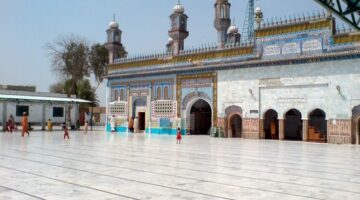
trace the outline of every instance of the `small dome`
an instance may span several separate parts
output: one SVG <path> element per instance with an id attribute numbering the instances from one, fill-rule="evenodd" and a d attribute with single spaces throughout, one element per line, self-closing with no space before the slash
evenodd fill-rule
<path id="1" fill-rule="evenodd" d="M 184 13 L 185 11 L 184 6 L 183 8 L 183 4 L 182 6 L 179 2 L 178 4 L 174 6 L 174 10 L 173 8 L 174 13 Z"/>
<path id="2" fill-rule="evenodd" d="M 239 30 L 238 29 L 235 25 L 231 25 L 228 29 L 227 33 L 229 34 L 232 33 L 238 33 Z"/>
<path id="3" fill-rule="evenodd" d="M 169 43 L 173 42 L 173 40 L 174 39 L 170 38 L 168 40 Z"/>
<path id="4" fill-rule="evenodd" d="M 256 14 L 262 13 L 262 11 L 260 7 L 256 7 L 255 11 L 255 15 Z"/>
<path id="5" fill-rule="evenodd" d="M 109 24 L 109 28 L 117 28 L 115 29 L 119 28 L 119 24 L 115 21 L 111 21 Z"/>

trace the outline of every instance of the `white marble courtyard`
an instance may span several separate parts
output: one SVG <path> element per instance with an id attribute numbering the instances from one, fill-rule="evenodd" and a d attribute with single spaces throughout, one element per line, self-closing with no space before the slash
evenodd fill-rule
<path id="1" fill-rule="evenodd" d="M 47 133 L 33 132 L 30 137 L 21 138 L 19 134 L 0 133 L 0 199 L 80 199 L 84 200 L 103 199 L 156 199 L 172 200 L 181 199 L 185 200 L 234 199 L 272 199 L 281 200 L 316 199 L 333 200 L 360 199 L 360 146 L 319 144 L 297 142 L 231 139 L 217 139 L 204 136 L 185 136 L 181 145 L 176 145 L 175 138 L 167 136 L 147 136 L 139 135 L 131 136 L 108 134 L 101 131 L 95 131 L 85 136 L 80 132 L 71 132 L 71 141 L 62 140 L 62 132 Z"/>

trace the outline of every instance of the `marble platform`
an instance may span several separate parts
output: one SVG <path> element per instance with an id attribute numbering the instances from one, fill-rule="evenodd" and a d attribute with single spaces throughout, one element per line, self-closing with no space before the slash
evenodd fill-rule
<path id="1" fill-rule="evenodd" d="M 323 144 L 283 141 L 231 139 L 219 139 L 206 136 L 185 136 L 181 145 L 177 145 L 174 136 L 108 134 L 101 131 L 95 131 L 85 135 L 80 132 L 70 132 L 71 140 L 63 140 L 62 132 L 32 132 L 30 137 L 21 138 L 19 133 L 0 133 L 0 199 L 62 199 L 100 200 L 106 199 L 204 200 L 237 199 L 291 200 L 310 199 L 337 200 L 360 199 L 360 146 Z"/>

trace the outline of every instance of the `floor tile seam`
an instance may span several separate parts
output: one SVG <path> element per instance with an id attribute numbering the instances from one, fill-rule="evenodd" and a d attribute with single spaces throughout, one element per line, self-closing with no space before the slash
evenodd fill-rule
<path id="1" fill-rule="evenodd" d="M 325 164 L 328 168 L 328 164 L 334 165 L 330 168 L 340 169 L 355 170 L 357 170 L 357 168 L 360 168 L 360 165 L 356 165 L 355 169 L 351 168 L 343 168 L 335 167 L 341 165 L 341 163 L 327 162 L 317 162 L 317 166 L 318 166 L 323 168 Z M 239 158 L 245 159 L 249 160 L 260 161 L 260 159 L 255 159 L 257 158 L 261 158 L 263 157 L 247 155 L 247 158 L 241 157 L 232 157 L 232 159 Z M 300 163 L 293 163 L 297 161 L 297 160 L 292 159 L 290 160 L 294 162 L 284 162 L 272 161 L 278 157 L 274 157 L 274 159 L 266 160 L 261 160 L 262 161 L 280 163 L 285 163 L 297 165 Z M 100 151 L 92 149 L 90 151 L 98 152 L 103 152 L 101 153 L 116 155 L 116 152 Z M 69 148 L 87 151 L 89 151 L 89 150 L 90 149 L 86 149 L 71 147 L 67 147 Z M 148 152 L 146 153 L 150 153 L 153 155 L 159 155 L 159 153 L 164 153 L 162 152 Z M 211 160 L 204 157 L 198 157 L 198 156 L 194 158 L 197 158 L 209 161 Z M 131 152 L 142 154 L 142 152 L 140 151 L 136 151 L 132 150 Z M 226 155 L 222 155 L 222 156 L 227 157 L 230 159 L 230 157 Z M 306 161 L 308 162 L 312 164 L 313 164 L 313 161 Z M 192 155 L 191 151 L 186 154 Z M 228 161 L 224 159 L 223 159 L 220 161 Z M 209 156 L 212 154 L 204 154 Z M 238 162 L 230 162 L 233 163 L 240 163 Z M 172 155 L 166 154 L 169 156 L 174 156 Z M 122 149 L 126 150 L 125 148 Z"/>
<path id="2" fill-rule="evenodd" d="M 321 163 L 331 164 L 337 166 L 337 165 L 341 165 L 341 162 L 322 162 L 320 163 L 319 161 L 319 165 L 323 164 Z M 189 154 L 193 155 L 194 154 L 190 151 L 186 152 L 182 151 L 179 153 Z M 248 157 L 256 157 L 259 158 L 259 156 L 253 155 L 248 155 Z M 222 154 L 226 157 L 232 158 L 230 156 L 223 153 L 220 154 Z M 87 150 L 89 149 L 76 148 L 74 149 Z M 349 162 L 348 160 L 342 160 L 342 162 Z M 102 151 L 101 152 L 107 153 L 111 153 L 113 152 L 108 152 Z M 203 153 L 204 156 L 208 155 L 212 155 L 210 154 L 205 154 Z M 194 153 L 200 155 L 202 154 L 196 153 Z M 276 159 L 278 157 L 272 157 Z M 337 167 L 333 167 L 337 169 L 339 168 Z M 74 148 L 75 147 L 68 147 L 70 148 Z M 176 153 L 176 151 L 172 151 L 175 153 Z M 236 158 L 236 156 L 232 156 L 235 158 Z M 135 151 L 138 152 L 142 152 L 140 151 Z M 156 152 L 152 153 L 155 154 L 156 154 Z M 127 148 L 123 148 L 121 149 L 125 149 Z M 295 161 L 297 160 L 293 160 L 291 161 Z M 312 160 L 311 163 L 313 163 Z M 357 166 L 360 167 L 360 165 Z M 252 158 L 248 158 L 250 159 Z M 316 161 L 315 159 L 314 161 Z M 310 162 L 309 160 L 308 162 Z M 349 161 L 351 162 L 353 161 Z M 144 149 L 145 151 L 145 148 Z"/>
<path id="3" fill-rule="evenodd" d="M 222 199 L 233 200 L 237 200 L 231 198 L 216 196 L 218 195 L 213 195 L 200 192 L 192 191 L 190 190 L 177 188 L 158 184 L 150 183 L 143 181 L 134 180 L 132 179 L 115 176 L 94 172 L 93 172 L 86 170 L 78 169 L 70 167 L 66 167 L 47 163 L 44 162 L 27 160 L 28 161 L 31 162 L 47 165 L 60 168 L 61 169 L 68 169 L 76 171 L 79 171 L 91 174 L 99 175 L 100 176 L 104 176 L 117 179 L 123 180 L 140 183 L 148 185 L 151 185 L 165 188 L 170 189 L 197 194 L 205 196 L 213 197 Z M 270 193 L 274 193 L 291 196 L 301 197 L 315 199 L 321 199 L 323 198 L 318 198 L 302 195 L 296 195 L 282 192 L 267 190 L 266 189 L 254 188 L 246 186 L 233 186 L 236 187 L 243 188 L 251 190 L 261 191 Z M 19 159 L 21 160 L 25 160 L 27 159 Z M 350 193 L 354 193 L 352 192 L 347 192 Z M 2 166 L 0 165 L 0 167 L 4 167 Z M 84 186 L 87 187 L 89 186 Z"/>
<path id="4" fill-rule="evenodd" d="M 291 152 L 292 154 L 294 151 L 294 153 L 298 152 L 295 150 L 304 149 L 302 148 L 291 148 L 287 147 L 286 149 L 290 150 L 292 151 L 284 151 L 289 153 Z M 350 152 L 348 151 L 343 150 L 343 151 L 339 153 L 338 149 L 337 151 L 336 151 L 332 149 L 326 149 L 329 151 L 334 151 L 332 152 L 328 152 L 331 153 L 336 153 L 340 154 L 344 152 Z M 262 148 L 263 149 L 268 151 L 272 151 L 275 150 L 271 147 L 266 148 L 266 149 L 261 146 Z M 312 149 L 306 148 L 306 150 L 310 153 L 311 153 L 315 152 L 314 149 Z M 243 150 L 243 148 L 237 148 L 237 146 L 233 147 L 231 147 L 232 149 L 239 150 Z M 322 149 L 315 148 L 319 150 L 317 151 L 316 152 L 322 152 Z M 309 145 L 311 143 L 303 143 L 301 144 L 305 144 Z M 222 146 L 223 144 L 219 143 L 221 144 L 216 145 L 218 146 Z M 224 145 L 229 145 L 228 143 L 224 143 Z M 134 144 L 138 146 L 140 145 Z M 157 145 L 157 147 L 161 147 L 159 146 Z M 192 143 L 187 143 L 190 144 Z M 203 143 L 206 144 L 208 143 Z M 336 147 L 338 146 L 333 146 Z M 284 142 L 283 140 L 282 142 Z M 199 144 L 198 142 L 197 144 Z M 322 143 L 321 145 L 323 145 Z M 90 144 L 89 146 L 91 146 Z M 142 145 L 141 147 L 143 147 Z"/>
<path id="5" fill-rule="evenodd" d="M 19 190 L 7 187 L 8 186 L 4 186 L 0 185 L 0 187 L 8 190 L 13 191 L 18 193 L 23 194 L 27 196 L 28 196 L 38 199 L 42 200 L 46 200 L 46 199 L 33 195 L 29 193 L 23 192 Z"/>
<path id="6" fill-rule="evenodd" d="M 134 171 L 138 171 L 152 174 L 165 175 L 163 176 L 175 177 L 185 179 L 193 180 L 218 184 L 223 185 L 223 184 L 230 185 L 232 184 L 227 183 L 223 183 L 219 182 L 200 179 L 193 178 L 182 176 L 175 175 L 156 172 L 125 167 L 121 167 L 114 165 L 105 164 L 96 162 L 93 162 L 75 159 L 64 157 L 47 155 L 38 153 L 36 154 L 40 155 L 57 158 L 58 159 L 62 159 L 74 161 L 78 162 L 89 163 L 96 165 L 100 165 L 109 167 L 125 169 Z M 295 182 L 278 181 L 267 179 L 265 179 L 250 177 L 236 175 L 236 177 L 243 178 L 251 180 L 251 179 L 263 182 L 269 182 L 287 184 L 292 185 L 296 185 L 306 187 L 313 187 L 315 186 L 319 188 L 330 190 L 335 190 L 343 192 L 347 192 L 356 194 L 360 194 L 360 192 L 355 192 L 347 190 L 343 190 L 335 188 L 324 187 L 316 185 L 303 184 L 293 183 Z M 2 154 L 2 156 L 7 157 L 35 162 L 34 160 L 18 157 L 11 156 Z M 47 163 L 38 161 L 37 162 L 50 165 L 51 164 Z M 233 185 L 232 186 L 237 187 L 241 187 L 243 186 L 237 185 Z M 336 182 L 342 182 L 340 181 L 333 181 Z M 231 175 L 226 175 L 229 176 Z"/>
<path id="7" fill-rule="evenodd" d="M 127 181 L 131 182 L 142 183 L 142 184 L 155 186 L 172 190 L 174 190 L 191 193 L 200 195 L 204 196 L 213 197 L 221 199 L 232 200 L 237 200 L 232 198 L 222 197 L 218 196 L 189 190 L 176 188 L 158 184 L 150 183 L 124 178 L 108 175 L 99 173 L 95 173 L 90 171 L 72 168 L 70 167 L 66 167 L 50 164 L 46 164 L 42 162 L 36 161 L 32 161 L 32 162 L 51 166 L 60 168 L 61 169 L 66 169 L 83 172 L 85 173 L 94 174 L 101 176 L 106 176 L 106 177 L 118 179 Z M 92 187 L 66 181 L 54 178 L 53 178 L 38 174 L 24 171 L 20 170 L 16 170 L 5 166 L 0 165 L 0 168 L 3 168 L 29 174 L 58 181 L 75 185 L 87 188 L 104 192 L 118 196 L 121 196 L 127 198 L 139 200 L 141 199 L 139 199 L 115 193 L 106 191 L 105 190 L 97 189 Z M 250 188 L 245 188 L 248 189 L 252 189 Z M 288 195 L 291 196 L 295 196 L 293 195 Z M 255 190 L 257 189 L 253 189 L 251 190 Z M 268 191 L 266 192 L 270 192 L 272 191 Z M 279 193 L 282 194 L 284 193 Z"/>
<path id="8" fill-rule="evenodd" d="M 319 172 L 333 175 L 335 173 L 331 172 L 327 172 L 316 170 L 301 169 L 297 168 L 299 170 L 303 171 L 314 172 L 319 173 Z M 74 154 L 74 152 L 71 152 L 62 150 L 54 149 L 50 149 L 42 148 L 40 147 L 39 149 L 49 150 L 57 152 L 71 153 Z M 123 160 L 125 160 L 117 157 L 107 157 L 100 155 L 95 155 L 95 156 L 102 158 L 110 159 Z M 266 164 L 261 165 L 264 166 L 266 166 L 272 168 L 276 168 L 276 169 L 280 168 L 284 169 L 288 169 L 288 167 L 278 166 L 274 166 Z M 215 167 L 220 167 L 233 169 L 237 167 L 230 166 L 216 165 L 211 165 Z M 185 164 L 189 164 L 190 163 L 198 165 L 202 165 L 209 166 L 208 164 L 199 163 L 189 162 L 185 162 Z M 79 155 L 94 156 L 94 155 L 94 154 L 78 153 L 75 154 Z M 354 176 L 354 174 L 337 173 L 337 174 L 342 175 L 350 176 Z M 133 162 L 140 162 L 138 161 L 134 161 L 126 159 L 128 160 L 126 161 Z M 255 170 L 250 170 L 246 169 L 249 171 L 253 171 Z M 170 160 L 163 160 L 166 161 L 172 161 Z M 154 160 L 156 160 L 155 158 Z M 158 158 L 157 160 L 159 160 Z M 292 167 L 291 169 L 293 169 Z"/>
<path id="9" fill-rule="evenodd" d="M 95 188 L 70 182 L 50 177 L 26 171 L 16 169 L 4 166 L 0 164 L 0 168 L 8 169 L 8 170 L 12 171 L 16 171 L 21 173 L 28 174 L 39 177 L 47 179 L 64 183 L 77 186 L 80 187 L 93 190 L 100 192 L 106 193 L 109 194 L 116 196 L 127 198 L 127 199 L 140 200 L 140 199 L 135 198 L 124 195 L 119 194 Z"/>
<path id="10" fill-rule="evenodd" d="M 210 166 L 207 164 L 182 160 L 170 160 L 165 158 L 157 157 L 151 157 L 151 159 L 158 160 L 169 161 L 187 163 L 191 163 L 199 165 L 203 165 Z M 265 160 L 265 161 L 257 161 L 257 163 L 260 162 L 261 165 L 265 165 L 270 167 L 281 167 L 275 165 L 271 165 L 267 164 L 272 161 L 269 161 Z M 291 164 L 292 165 L 298 166 L 300 164 L 298 163 L 294 163 L 280 162 L 274 161 L 271 163 L 277 163 L 281 165 Z M 322 166 L 318 166 L 328 168 L 339 170 L 340 169 L 344 170 L 355 171 L 354 169 L 349 169 L 332 167 Z M 296 168 L 296 169 L 305 171 L 309 171 L 325 173 L 331 173 L 317 170 L 311 170 L 299 168 Z M 50 148 L 52 149 L 41 147 L 36 147 L 34 148 L 38 148 L 46 150 L 52 150 L 56 151 L 59 149 Z M 128 154 L 129 156 L 143 158 L 149 158 L 145 156 L 136 155 L 136 156 Z M 233 168 L 233 167 L 222 165 L 211 165 L 214 166 L 219 166 L 229 168 Z M 105 154 L 112 155 L 114 156 L 119 154 L 111 153 L 113 154 L 108 153 L 103 153 Z M 234 161 L 230 163 L 244 163 L 242 162 L 237 162 Z M 352 174 L 346 174 L 342 173 L 340 174 L 347 175 L 354 175 Z M 281 166 L 283 169 L 284 168 L 289 168 L 287 167 Z M 359 172 L 357 173 L 360 173 L 360 170 L 355 170 Z M 100 153 L 96 151 L 95 151 L 93 152 Z M 265 164 L 261 164 L 262 163 L 267 163 Z M 252 164 L 255 165 L 257 165 L 256 164 Z"/>
<path id="11" fill-rule="evenodd" d="M 283 151 L 285 152 L 294 154 L 294 153 L 298 152 L 299 149 L 304 149 L 302 148 L 291 148 L 294 150 L 292 150 L 288 148 L 287 147 L 287 151 Z M 319 151 L 315 151 L 307 148 L 306 150 L 311 154 L 314 152 L 318 152 L 321 153 L 322 151 L 320 148 Z M 277 152 L 271 147 L 267 148 L 266 149 L 261 146 L 262 149 L 273 152 Z M 125 145 L 134 147 L 132 146 L 136 145 L 137 147 L 144 148 L 148 148 L 141 145 L 135 144 L 130 145 L 126 144 Z M 244 150 L 244 148 L 231 147 L 232 149 L 237 150 Z M 327 149 L 328 151 L 330 150 L 334 152 L 328 152 L 331 153 L 335 153 L 342 154 L 338 152 L 340 151 L 335 151 L 331 149 Z M 155 146 L 159 148 L 164 146 L 157 145 L 160 143 L 156 143 Z M 97 146 L 91 145 L 82 145 L 84 146 L 95 147 Z M 258 151 L 253 150 L 249 150 L 249 151 L 258 152 Z M 220 144 L 219 144 L 215 145 L 218 146 L 224 146 Z M 229 146 L 229 144 L 224 143 L 224 145 L 225 145 Z M 345 151 L 341 153 L 348 152 L 350 151 Z M 188 144 L 193 145 L 190 143 L 185 143 Z M 199 143 L 196 143 L 196 145 L 199 145 Z M 154 144 L 152 144 L 152 147 L 154 147 Z M 205 143 L 203 143 L 207 145 L 209 144 Z M 196 149 L 199 150 L 203 150 L 201 149 Z M 214 144 L 211 145 L 214 146 Z M 168 144 L 167 142 L 166 144 Z"/>
<path id="12" fill-rule="evenodd" d="M 145 162 L 128 160 L 126 159 L 115 159 L 122 162 L 123 161 L 129 162 L 146 164 L 150 164 L 154 166 L 159 166 L 169 168 L 175 168 L 185 170 L 203 172 L 203 173 L 218 174 L 228 176 L 238 176 L 229 174 L 216 172 L 212 171 L 198 170 L 184 167 L 180 167 L 162 164 L 156 164 Z M 319 179 L 321 179 L 319 177 L 307 176 L 303 176 L 290 174 L 276 173 L 264 171 L 255 170 L 243 169 L 239 169 L 242 171 L 248 171 L 265 173 L 270 174 L 275 174 L 283 176 L 288 176 L 304 178 Z M 322 178 L 324 180 L 332 181 L 336 182 L 351 183 L 360 184 L 360 182 L 349 181 L 345 181 L 336 179 Z M 63 158 L 63 157 L 47 154 L 35 152 L 30 152 L 30 153 L 42 155 L 52 157 Z M 22 152 L 29 153 L 28 151 L 24 151 L 16 149 L 12 149 L 15 151 L 19 151 Z M 104 157 L 100 157 L 100 158 L 111 159 L 111 158 Z M 90 157 L 92 155 L 85 155 Z"/>

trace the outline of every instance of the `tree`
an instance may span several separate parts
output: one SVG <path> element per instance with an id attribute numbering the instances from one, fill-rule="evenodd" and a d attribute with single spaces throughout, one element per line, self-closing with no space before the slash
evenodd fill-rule
<path id="1" fill-rule="evenodd" d="M 98 44 L 94 44 L 91 48 L 89 56 L 89 60 L 92 72 L 94 73 L 95 79 L 98 85 L 97 85 L 96 89 L 97 89 L 103 80 L 108 71 L 108 50 L 105 46 L 105 45 Z"/>
<path id="2" fill-rule="evenodd" d="M 98 105 L 98 101 L 97 96 L 95 90 L 95 88 L 91 86 L 91 84 L 89 80 L 88 79 L 84 79 L 79 82 L 77 91 L 78 95 L 79 98 L 87 100 L 92 102 L 91 105 L 93 107 Z"/>
<path id="3" fill-rule="evenodd" d="M 46 48 L 51 59 L 53 71 L 57 73 L 61 77 L 65 80 L 65 86 L 69 89 L 66 91 L 70 91 L 77 96 L 77 86 L 82 79 L 89 76 L 91 69 L 88 60 L 89 50 L 88 43 L 85 39 L 78 36 L 73 35 L 69 35 L 61 38 L 52 43 L 47 43 Z M 67 92 L 68 96 L 71 95 Z"/>
<path id="4" fill-rule="evenodd" d="M 89 49 L 87 40 L 78 36 L 73 35 L 69 35 L 58 39 L 52 43 L 47 43 L 45 47 L 46 48 L 51 59 L 52 67 L 53 71 L 55 72 L 64 80 L 62 84 L 61 81 L 57 86 L 63 85 L 63 91 L 69 97 L 74 93 L 78 98 L 78 86 L 80 82 L 84 77 L 89 77 L 91 69 L 88 61 Z M 71 108 L 72 107 L 68 106 L 67 117 L 69 124 L 71 124 Z"/>

